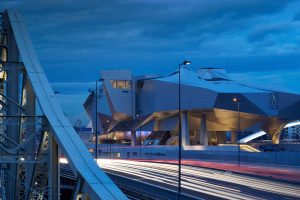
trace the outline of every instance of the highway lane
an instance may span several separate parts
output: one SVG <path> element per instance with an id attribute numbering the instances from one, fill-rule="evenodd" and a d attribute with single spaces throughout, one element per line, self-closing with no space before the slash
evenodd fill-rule
<path id="1" fill-rule="evenodd" d="M 182 181 L 183 193 L 205 199 L 238 199 L 242 200 L 279 199 L 300 199 L 300 185 L 282 182 L 256 177 L 237 174 L 229 172 L 204 168 L 189 166 L 182 166 Z M 178 166 L 173 164 L 146 162 L 139 162 L 130 160 L 98 159 L 98 163 L 102 169 L 108 172 L 125 176 L 145 182 L 158 185 L 170 189 L 176 190 L 178 174 Z"/>

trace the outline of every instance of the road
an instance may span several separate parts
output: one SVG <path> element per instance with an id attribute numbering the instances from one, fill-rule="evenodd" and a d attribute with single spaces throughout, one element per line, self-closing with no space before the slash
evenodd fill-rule
<path id="1" fill-rule="evenodd" d="M 300 184 L 282 182 L 269 179 L 232 173 L 228 171 L 216 170 L 191 166 L 182 166 L 182 192 L 197 197 L 207 199 L 228 199 L 243 200 L 276 199 L 300 199 Z M 121 175 L 144 182 L 153 184 L 173 190 L 177 190 L 178 166 L 174 164 L 147 162 L 140 162 L 129 160 L 105 159 L 99 159 L 98 162 L 101 168 L 110 173 Z"/>

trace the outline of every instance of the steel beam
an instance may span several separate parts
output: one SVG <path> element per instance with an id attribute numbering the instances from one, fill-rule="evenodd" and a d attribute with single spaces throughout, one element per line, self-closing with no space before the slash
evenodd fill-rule
<path id="1" fill-rule="evenodd" d="M 53 136 L 51 135 L 50 134 L 49 141 L 49 146 L 48 150 L 49 154 L 48 153 L 49 158 L 48 167 L 48 200 L 59 200 L 59 192 L 60 194 L 59 185 L 60 187 L 59 179 L 60 181 L 59 175 L 59 171 L 58 146 Z"/>
<path id="2" fill-rule="evenodd" d="M 9 70 L 7 70 L 7 95 L 9 99 L 16 103 L 9 102 L 8 114 L 13 115 L 18 114 L 18 108 L 16 105 L 19 101 L 19 84 L 20 86 L 19 77 L 19 73 L 20 71 L 16 68 L 14 63 L 10 63 L 6 65 Z M 9 20 L 7 15 L 4 15 L 4 21 L 7 27 L 5 27 L 7 31 L 7 35 L 9 39 L 7 41 L 7 61 L 12 62 L 19 61 L 18 47 L 16 43 L 14 34 L 12 29 L 8 22 Z M 8 173 L 9 175 L 7 179 L 7 194 L 8 192 L 7 199 L 10 200 L 16 200 L 16 185 L 17 181 L 16 177 L 17 171 L 17 164 L 12 163 L 8 165 Z M 12 141 L 19 142 L 20 130 L 19 125 L 7 125 L 7 135 Z M 15 146 L 9 142 L 7 147 L 12 148 Z M 18 123 L 18 119 L 16 117 L 12 122 Z"/>

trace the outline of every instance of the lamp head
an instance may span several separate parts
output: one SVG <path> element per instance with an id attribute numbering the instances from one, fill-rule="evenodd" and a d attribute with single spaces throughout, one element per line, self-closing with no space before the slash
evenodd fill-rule
<path id="1" fill-rule="evenodd" d="M 190 62 L 192 61 L 184 60 L 182 64 L 184 65 L 188 65 L 192 63 Z"/>
<path id="2" fill-rule="evenodd" d="M 239 101 L 238 98 L 235 97 L 231 100 L 234 102 L 238 102 Z"/>

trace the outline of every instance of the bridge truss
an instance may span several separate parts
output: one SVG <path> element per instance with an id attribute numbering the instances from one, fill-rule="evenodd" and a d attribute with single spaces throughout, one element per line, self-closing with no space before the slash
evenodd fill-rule
<path id="1" fill-rule="evenodd" d="M 59 199 L 60 194 L 59 161 L 59 152 L 60 150 L 67 158 L 74 174 L 76 175 L 76 186 L 73 196 L 74 199 L 127 199 L 119 189 L 97 165 L 81 140 L 64 114 L 58 103 L 34 51 L 31 41 L 21 16 L 18 12 L 12 11 L 6 11 L 0 14 L 0 134 L 0 200 L 33 199 Z"/>

